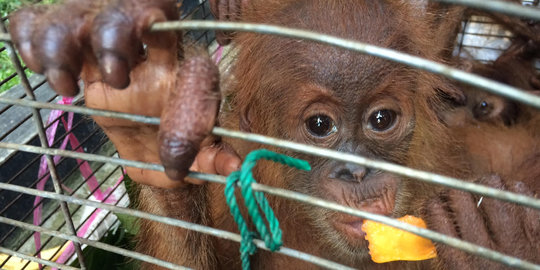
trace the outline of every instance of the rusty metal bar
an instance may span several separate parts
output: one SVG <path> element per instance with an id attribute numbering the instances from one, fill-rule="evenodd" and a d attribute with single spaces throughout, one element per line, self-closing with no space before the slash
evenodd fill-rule
<path id="1" fill-rule="evenodd" d="M 36 100 L 35 96 L 32 90 L 32 88 L 15 52 L 15 50 L 12 44 L 8 42 L 5 43 L 9 55 L 23 86 L 27 96 L 32 100 Z M 38 109 L 32 107 L 32 113 L 33 121 L 35 122 L 40 142 L 43 148 L 49 148 L 42 119 Z M 56 193 L 63 194 L 59 179 L 53 159 L 50 155 L 44 155 Z M 67 225 L 70 233 L 76 236 L 77 234 L 75 227 L 71 218 L 71 215 L 65 202 L 59 202 Z M 74 242 L 74 247 L 82 270 L 86 269 L 84 258 L 80 244 Z M 7 34 L 7 30 L 3 22 L 0 22 L 0 33 Z"/>
<path id="2" fill-rule="evenodd" d="M 177 265 L 155 258 L 151 256 L 136 252 L 120 248 L 107 244 L 63 233 L 58 231 L 47 229 L 42 227 L 11 219 L 0 216 L 0 222 L 14 226 L 20 227 L 27 230 L 30 230 L 46 234 L 51 236 L 68 240 L 72 241 L 73 243 L 77 243 L 95 247 L 104 250 L 119 254 L 123 256 L 132 258 L 140 260 L 154 264 L 171 269 L 177 269 L 184 270 L 189 268 L 184 267 Z M 57 194 L 58 193 L 49 192 L 47 193 L 54 194 L 60 196 L 64 196 L 70 198 L 69 196 Z"/>
<path id="3" fill-rule="evenodd" d="M 536 108 L 540 108 L 540 97 L 528 93 L 523 90 L 492 80 L 457 69 L 447 65 L 390 49 L 352 40 L 340 38 L 330 35 L 304 30 L 272 25 L 234 22 L 200 21 L 192 20 L 194 21 L 174 21 L 155 23 L 150 30 L 155 31 L 166 31 L 186 29 L 197 29 L 220 30 L 251 32 L 308 40 L 370 55 L 423 70 L 450 78 L 479 88 L 491 93 L 495 94 L 530 105 Z"/>
<path id="4" fill-rule="evenodd" d="M 414 169 L 384 161 L 370 159 L 365 157 L 310 145 L 303 144 L 261 135 L 229 130 L 215 126 L 212 131 L 213 135 L 235 138 L 288 149 L 295 151 L 336 160 L 353 163 L 390 172 L 430 183 L 470 192 L 494 198 L 519 204 L 540 210 L 540 199 L 534 198 L 520 194 L 497 189 L 477 184 L 451 177 Z M 113 164 L 159 171 L 163 171 L 163 167 L 158 164 L 147 163 L 136 161 L 90 154 L 57 149 L 45 149 L 34 146 L 0 142 L 0 147 L 41 154 L 57 155 L 94 161 L 105 162 Z M 89 114 L 98 115 L 96 110 L 85 108 Z M 70 106 L 63 105 L 65 111 L 69 111 Z M 125 117 L 129 117 L 129 114 L 124 114 Z M 156 117 L 154 121 L 160 121 Z"/>
<path id="5" fill-rule="evenodd" d="M 127 215 L 159 222 L 170 225 L 183 228 L 237 242 L 241 242 L 241 235 L 213 228 L 168 217 L 152 214 L 137 210 L 98 202 L 80 198 L 68 196 L 51 192 L 38 190 L 10 184 L 0 183 L 0 189 L 4 189 L 17 192 L 33 195 L 39 195 L 45 198 L 53 199 L 65 202 L 99 208 L 117 213 L 127 214 Z M 329 269 L 353 269 L 346 266 L 312 255 L 285 247 L 283 247 L 275 253 L 277 253 L 302 260 Z M 60 236 L 54 235 L 58 237 L 90 245 L 93 244 L 88 244 L 89 240 L 67 235 Z M 264 241 L 256 239 L 254 242 L 257 247 L 263 249 L 268 250 L 265 245 Z M 38 226 L 28 224 L 24 226 L 33 226 L 31 230 L 39 231 L 44 229 Z M 9 219 L 0 216 L 0 222 L 8 223 Z"/>
<path id="6" fill-rule="evenodd" d="M 492 260 L 520 269 L 529 269 L 540 270 L 540 266 L 520 259 L 455 238 L 436 232 L 418 227 L 392 219 L 392 218 L 355 209 L 348 207 L 329 201 L 292 191 L 267 186 L 255 183 L 252 186 L 254 190 L 260 191 L 286 198 L 318 206 L 375 221 L 413 233 L 421 236 L 465 251 Z M 14 185 L 10 184 L 0 183 L 0 188 L 33 195 L 38 193 L 43 197 L 93 207 L 100 208 L 114 212 L 126 214 L 137 217 L 151 220 L 207 234 L 229 240 L 239 242 L 241 239 L 240 235 L 201 225 L 131 209 L 68 196 Z M 318 257 L 287 248 L 282 248 L 277 252 L 287 255 L 305 260 L 314 263 L 320 260 L 339 266 L 337 263 L 330 262 Z M 199 179 L 222 184 L 226 182 L 226 178 L 222 176 L 199 173 L 191 173 L 187 176 Z M 258 240 L 254 243 L 260 248 L 266 249 L 263 241 Z M 301 257 L 293 256 L 285 253 L 288 252 L 302 255 Z M 0 216 L 0 223 L 4 219 Z"/>

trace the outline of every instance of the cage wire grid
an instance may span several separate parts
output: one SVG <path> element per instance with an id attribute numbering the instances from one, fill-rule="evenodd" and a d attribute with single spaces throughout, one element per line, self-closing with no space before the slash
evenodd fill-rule
<path id="1" fill-rule="evenodd" d="M 56 104 L 62 99 L 55 95 L 43 95 L 39 89 L 47 86 L 43 77 L 32 75 L 29 82 L 19 61 L 14 61 L 17 72 L 1 80 L 0 85 L 20 76 L 25 92 L 0 95 L 0 116 L 15 108 L 29 108 L 33 110 L 0 134 L 0 150 L 9 151 L 0 162 L 0 169 L 18 155 L 28 156 L 29 161 L 8 178 L 0 181 L 0 199 L 9 192 L 11 201 L 4 206 L 0 206 L 0 224 L 9 227 L 4 235 L 0 235 L 0 252 L 8 255 L 4 258 L 0 257 L 0 268 L 4 267 L 13 256 L 26 260 L 21 269 L 30 269 L 31 261 L 52 267 L 66 269 L 79 269 L 66 264 L 76 258 L 84 269 L 84 259 L 79 246 L 91 246 L 172 269 L 184 269 L 184 267 L 139 253 L 100 242 L 90 238 L 113 212 L 152 220 L 239 242 L 240 235 L 196 224 L 143 212 L 128 208 L 127 190 L 120 184 L 110 186 L 110 191 L 101 202 L 95 200 L 95 195 L 112 182 L 120 183 L 123 176 L 121 166 L 126 166 L 163 171 L 162 165 L 121 159 L 97 126 L 87 127 L 88 119 L 77 114 L 117 117 L 148 124 L 160 124 L 157 118 L 91 109 L 81 106 L 80 97 L 73 99 L 73 105 Z M 207 1 L 200 1 L 182 15 L 183 19 L 199 19 L 160 23 L 153 26 L 153 31 L 190 30 L 185 33 L 190 39 L 208 45 L 212 55 L 218 52 L 211 32 L 202 30 L 226 30 L 249 31 L 312 40 L 380 57 L 446 76 L 484 89 L 491 92 L 540 108 L 540 98 L 523 92 L 517 89 L 432 62 L 394 51 L 348 40 L 290 28 L 240 23 L 220 23 L 199 20 L 211 19 Z M 540 200 L 463 181 L 458 179 L 416 170 L 359 156 L 273 138 L 215 127 L 211 133 L 215 135 L 232 137 L 380 169 L 420 180 L 463 190 L 540 209 Z M 384 223 L 463 250 L 467 252 L 522 269 L 540 269 L 540 266 L 425 229 L 418 228 L 386 217 L 358 210 L 295 192 L 271 187 L 260 184 L 252 184 L 255 190 Z M 484 33 L 475 30 L 474 24 L 495 24 L 482 17 L 474 16 L 463 22 L 456 54 L 478 54 L 478 50 L 488 50 L 487 57 L 478 61 L 493 61 L 508 45 L 511 34 L 504 30 Z M 285 247 L 280 249 L 279 253 L 332 269 L 343 269 L 348 267 Z M 16 218 L 8 218 L 6 213 L 24 199 L 35 197 L 44 198 Z M 497 2 L 505 7 L 504 11 L 512 15 L 520 14 L 540 21 L 540 11 Z M 17 143 L 5 142 L 25 124 L 34 126 L 38 134 Z M 35 236 L 34 231 L 48 236 L 33 253 L 21 252 L 22 246 Z M 96 211 L 105 210 L 102 220 L 83 236 L 75 236 Z M 468 44 L 466 39 L 472 36 L 497 38 L 503 41 L 493 47 Z M 59 202 L 56 206 L 43 213 L 40 224 L 26 223 L 37 210 L 48 202 Z M 80 244 L 72 246 L 76 252 L 62 264 L 54 261 L 70 241 Z M 28 172 L 39 165 L 42 156 L 46 157 L 49 173 L 37 178 Z M 189 176 L 211 182 L 225 184 L 225 178 L 221 176 L 190 172 Z M 70 150 L 59 149 L 60 144 L 72 134 L 78 134 L 79 142 Z M 49 143 L 45 131 L 55 125 L 63 127 L 65 132 Z M 443 2 L 457 2 L 490 10 L 495 6 L 482 4 L 489 1 L 459 1 L 439 0 Z M 92 172 L 71 184 L 81 166 L 89 166 L 83 162 L 91 162 Z M 21 227 L 25 233 L 14 248 L 4 247 Z M 51 175 L 55 188 L 47 187 L 43 190 L 34 187 Z M 58 110 L 62 113 L 49 121 L 42 120 L 48 115 L 42 110 L 37 109 Z M 89 206 L 90 210 L 75 227 L 72 218 L 79 212 L 84 212 Z M 59 224 L 47 224 L 61 209 L 65 215 Z M 49 258 L 39 258 L 35 256 L 53 245 L 53 252 Z M 90 189 L 85 184 L 100 173 L 97 185 Z M 74 116 L 69 113 L 76 113 L 74 123 L 68 129 L 64 119 Z M 107 228 L 116 228 L 120 220 L 113 219 Z M 0 39 L 10 41 L 4 27 Z M 68 168 L 60 178 L 56 169 Z M 262 241 L 254 240 L 259 248 L 266 249 Z M 114 203 L 106 203 L 111 196 L 118 196 Z M 31 183 L 21 183 L 20 178 L 32 179 Z M 0 52 L 10 51 L 9 43 Z M 82 197 L 78 191 L 88 189 Z M 58 245 L 50 243 L 63 239 Z"/>

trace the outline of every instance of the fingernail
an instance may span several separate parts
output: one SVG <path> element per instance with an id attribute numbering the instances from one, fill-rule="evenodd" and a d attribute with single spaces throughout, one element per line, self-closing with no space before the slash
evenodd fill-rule
<path id="1" fill-rule="evenodd" d="M 114 55 L 114 54 L 109 52 L 104 54 L 99 61 L 101 73 L 105 82 L 114 88 L 119 89 L 123 89 L 129 86 L 130 83 L 128 63 L 123 59 Z"/>
<path id="2" fill-rule="evenodd" d="M 187 174 L 176 169 L 172 168 L 165 168 L 165 172 L 168 177 L 172 180 L 179 181 L 184 179 Z"/>
<path id="3" fill-rule="evenodd" d="M 37 73 L 43 73 L 43 68 L 39 62 L 37 58 L 32 55 L 32 47 L 31 42 L 23 42 L 18 45 L 19 52 L 27 67 L 33 71 Z"/>
<path id="4" fill-rule="evenodd" d="M 50 68 L 52 69 L 47 69 L 46 74 L 47 79 L 49 84 L 59 95 L 71 97 L 77 95 L 79 92 L 79 87 L 76 80 L 71 73 L 64 70 L 55 68 Z"/>

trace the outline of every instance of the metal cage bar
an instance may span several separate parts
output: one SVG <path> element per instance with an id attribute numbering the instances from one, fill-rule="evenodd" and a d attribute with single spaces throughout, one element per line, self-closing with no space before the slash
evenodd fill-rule
<path id="1" fill-rule="evenodd" d="M 86 196 L 86 199 L 89 199 L 109 178 L 113 173 L 117 171 L 121 167 L 117 167 L 113 171 L 112 170 L 106 178 L 94 189 L 90 191 L 89 195 Z M 57 211 L 59 207 L 56 207 L 43 219 L 40 225 L 42 225 Z M 39 250 L 36 250 L 35 255 L 44 250 L 45 248 L 52 238 L 50 238 L 43 242 Z M 86 220 L 88 220 L 93 212 L 97 211 L 97 209 L 92 211 L 85 220 L 82 220 L 81 224 L 75 228 L 77 231 L 84 225 Z M 84 179 L 76 189 L 69 195 L 71 196 L 82 186 L 87 179 Z M 72 214 L 76 214 L 83 207 L 77 206 L 72 212 Z M 65 222 L 58 225 L 56 230 L 59 230 L 66 225 Z M 30 238 L 34 234 L 31 234 L 27 237 L 26 237 L 21 245 Z M 114 192 L 110 192 L 105 198 L 106 199 L 110 197 Z M 120 198 L 116 203 L 118 204 L 120 202 Z M 31 212 L 30 210 L 27 214 L 29 215 Z M 21 269 L 21 270 L 25 269 L 26 266 Z M 61 246 L 58 251 L 60 252 Z M 40 202 L 41 205 L 44 202 Z"/>
<path id="2" fill-rule="evenodd" d="M 120 248 L 107 244 L 63 233 L 58 231 L 52 230 L 26 223 L 3 217 L 0 217 L 0 222 L 20 227 L 25 229 L 34 231 L 50 235 L 56 237 L 72 241 L 72 242 L 91 246 L 116 253 L 128 257 L 141 260 L 147 262 L 162 266 L 171 269 L 190 269 L 180 266 L 176 265 L 172 263 L 168 262 L 140 253 Z M 60 195 L 56 193 L 52 194 Z"/>
<path id="3" fill-rule="evenodd" d="M 228 22 L 198 21 L 173 21 L 156 23 L 151 27 L 151 31 L 166 31 L 188 29 L 201 29 L 251 32 L 263 34 L 267 34 L 313 41 L 366 54 L 409 66 L 453 79 L 479 88 L 489 92 L 495 94 L 530 105 L 536 108 L 540 108 L 540 97 L 525 92 L 517 88 L 454 68 L 450 66 L 394 50 L 356 41 L 310 31 L 279 26 L 263 24 Z"/>
<path id="4" fill-rule="evenodd" d="M 520 269 L 534 269 L 539 270 L 540 266 L 517 258 L 451 237 L 427 229 L 423 229 L 388 217 L 359 210 L 348 207 L 329 201 L 296 192 L 254 183 L 252 186 L 254 190 L 265 192 L 274 195 L 306 203 L 352 215 L 372 220 L 410 232 L 421 236 L 459 249 L 464 251 Z M 207 234 L 225 239 L 240 242 L 240 235 L 205 226 L 175 219 L 126 208 L 113 206 L 106 204 L 49 192 L 39 192 L 38 190 L 7 184 L 0 183 L 0 188 L 4 188 L 10 190 L 34 195 L 39 193 L 43 197 L 94 207 L 147 219 Z M 200 173 L 189 173 L 189 177 L 200 179 L 222 184 L 226 182 L 225 177 Z M 260 248 L 266 249 L 263 241 L 257 240 L 256 244 Z M 281 248 L 277 253 L 285 252 L 288 248 Z M 0 222 L 4 221 L 0 216 Z M 312 258 L 306 261 L 314 260 Z"/>
<path id="5" fill-rule="evenodd" d="M 63 233 L 3 217 L 0 217 L 0 222 L 30 230 L 42 232 L 57 237 L 92 246 L 173 269 L 187 269 L 180 266 L 154 258 L 150 256 L 77 237 L 66 202 L 102 208 L 110 211 L 123 213 L 201 232 L 235 241 L 241 240 L 239 235 L 192 223 L 142 212 L 135 210 L 63 195 L 51 156 L 56 155 L 127 166 L 163 171 L 162 165 L 127 160 L 123 159 L 49 148 L 46 142 L 43 125 L 37 108 L 58 109 L 90 115 L 97 115 L 121 118 L 149 124 L 159 124 L 159 118 L 97 110 L 74 106 L 65 106 L 28 100 L 13 100 L 0 97 L 0 103 L 29 107 L 33 109 L 33 115 L 42 147 L 0 142 L 0 147 L 42 154 L 46 157 L 56 193 L 17 186 L 10 183 L 0 183 L 0 191 L 4 189 L 26 194 L 57 200 L 62 208 L 66 222 L 74 235 L 68 235 Z M 336 46 L 383 58 L 445 76 L 530 105 L 540 108 L 540 98 L 523 92 L 515 88 L 430 61 L 388 49 L 302 30 L 266 25 L 197 21 L 159 23 L 154 25 L 153 30 L 162 31 L 182 29 L 203 30 L 210 29 L 247 31 L 305 39 Z M 296 151 L 377 168 L 424 181 L 467 191 L 540 209 L 540 200 L 522 195 L 481 186 L 453 178 L 416 170 L 394 164 L 372 160 L 363 157 L 259 135 L 223 129 L 217 127 L 212 130 L 215 135 L 231 137 L 289 149 Z M 470 253 L 523 269 L 540 269 L 540 266 L 454 238 L 428 230 L 419 228 L 382 216 L 354 209 L 299 193 L 258 184 L 252 184 L 255 190 L 373 220 L 455 247 Z M 432 0 L 443 2 L 467 5 L 473 7 L 532 19 L 540 20 L 540 11 L 500 1 L 458 0 Z M 282 248 L 279 253 L 309 261 L 314 261 L 317 265 L 342 270 L 344 266 L 293 250 Z M 0 247 L 1 252 L 55 267 L 78 269 L 23 254 L 19 252 Z M 33 98 L 32 90 L 18 60 L 12 56 L 13 62 L 25 88 L 28 97 Z M 196 173 L 190 173 L 189 176 L 216 183 L 224 183 L 225 177 Z M 196 37 L 194 42 L 199 42 L 203 37 L 209 43 L 207 32 Z M 10 41 L 9 35 L 2 31 L 0 41 Z M 210 15 L 205 10 L 204 2 L 196 8 L 201 8 L 205 18 Z M 85 264 L 79 248 L 78 257 L 83 269 Z M 256 240 L 256 246 L 265 249 L 263 241 Z"/>
<path id="6" fill-rule="evenodd" d="M 407 167 L 383 161 L 375 160 L 356 155 L 305 144 L 297 143 L 261 135 L 237 131 L 229 130 L 219 127 L 214 127 L 212 131 L 213 135 L 235 138 L 274 146 L 304 153 L 362 165 L 390 172 L 409 177 L 426 182 L 445 186 L 523 205 L 531 207 L 536 209 L 540 209 L 540 199 L 497 189 L 476 184 L 455 178 L 409 168 Z M 5 143 L 0 142 L 0 147 L 43 154 L 62 155 L 75 158 L 81 158 L 96 161 L 113 163 L 114 164 L 159 171 L 163 171 L 162 165 L 141 162 L 116 158 L 108 158 L 82 153 L 76 153 L 64 150 L 56 149 L 43 149 L 33 146 Z M 157 125 L 160 118 L 94 109 L 82 107 L 43 103 L 32 101 L 6 99 L 0 97 L 0 103 L 10 103 L 25 106 L 35 106 L 41 108 L 53 109 L 58 109 L 99 116 L 115 117 L 143 123 Z"/>
<path id="7" fill-rule="evenodd" d="M 465 6 L 488 11 L 496 12 L 508 15 L 524 18 L 540 21 L 540 12 L 534 8 L 526 7 L 518 4 L 505 2 L 506 1 L 494 0 L 487 1 L 485 0 L 431 0 L 429 1 L 441 2 L 445 3 Z"/>
<path id="8" fill-rule="evenodd" d="M 10 203 L 0 210 L 0 214 L 7 210 L 10 206 L 14 204 L 21 198 L 23 194 L 21 192 L 17 197 L 13 199 Z M 28 218 L 33 211 L 38 207 L 44 204 L 46 200 L 41 200 L 38 204 L 34 206 L 24 215 L 23 215 L 22 219 Z M 63 185 L 66 179 L 72 175 L 79 168 L 82 163 L 81 163 L 76 166 L 61 179 L 60 180 Z M 4 243 L 9 236 L 15 232 L 15 228 L 10 229 L 0 240 L 0 244 Z M 43 224 L 58 210 L 59 206 L 53 209 L 47 216 L 45 216 L 41 222 Z M 87 179 L 83 179 L 70 195 L 72 195 L 80 189 L 84 184 Z M 10 179 L 6 183 L 10 184 L 20 173 L 25 170 L 24 168 L 16 174 Z M 95 134 L 94 132 L 88 136 L 81 141 L 80 148 L 84 145 L 85 141 Z M 26 241 L 33 235 L 30 235 L 24 239 L 17 248 L 17 249 L 21 248 L 25 241 Z M 35 186 L 37 182 L 38 182 L 48 175 L 44 175 L 43 177 L 36 180 L 29 186 Z M 33 161 L 26 166 L 30 166 L 34 162 L 38 161 L 40 156 L 36 156 Z M 88 177 L 92 177 L 104 164 L 102 164 Z M 58 164 L 62 164 L 68 158 L 62 157 Z M 96 192 L 97 189 L 93 189 L 87 197 L 87 198 Z M 4 262 L 0 262 L 0 267 L 7 262 L 10 258 L 6 258 Z M 80 208 L 81 207 L 77 207 L 72 213 L 73 214 L 77 213 Z M 89 152 L 93 152 L 97 149 L 102 145 L 99 145 Z M 40 249 L 42 249 L 46 246 L 46 242 L 45 242 Z M 101 186 L 106 180 L 99 184 Z M 1 193 L 6 190 L 0 190 L 0 194 Z M 99 130 L 96 127 L 95 131 Z M 69 134 L 64 134 L 65 137 Z M 59 225 L 62 227 L 64 224 Z M 108 180 L 108 177 L 104 178 Z"/>
<path id="9" fill-rule="evenodd" d="M 78 270 L 79 268 L 72 267 L 64 264 L 60 264 L 44 259 L 39 258 L 25 254 L 5 248 L 0 246 L 0 252 L 7 254 L 30 261 L 38 262 L 38 263 L 49 266 L 61 269 L 74 270 Z"/>
<path id="10" fill-rule="evenodd" d="M 35 158 L 26 165 L 16 174 L 9 178 L 6 182 L 7 183 L 12 183 L 15 179 L 19 177 L 22 172 L 23 172 L 38 161 L 39 161 L 39 156 L 36 156 Z M 73 150 L 75 150 L 81 148 L 83 143 L 87 140 L 92 136 L 96 134 L 99 130 L 97 127 L 92 133 L 81 141 L 81 145 L 77 148 Z M 60 181 L 63 183 L 65 178 L 71 175 L 73 173 L 80 167 L 80 164 L 79 164 L 71 170 L 66 177 Z M 1 214 L 12 204 L 16 202 L 17 198 L 1 209 L 0 210 L 0 214 Z M 42 177 L 37 179 L 29 186 L 35 186 L 37 182 L 38 182 L 43 179 L 46 175 Z M 53 145 L 57 143 L 66 136 L 69 134 L 65 134 L 59 137 L 59 139 L 53 143 Z M 58 162 L 60 164 L 67 159 L 64 157 Z M 76 124 L 80 124 L 83 122 L 80 122 Z M 0 195 L 2 192 L 2 190 L 0 190 Z M 0 238 L 0 243 L 2 243 L 2 241 Z M 76 126 L 72 127 L 76 129 Z M 95 151 L 91 151 L 89 152 L 93 152 Z"/>
<path id="11" fill-rule="evenodd" d="M 29 82 L 15 53 L 15 50 L 12 44 L 7 43 L 8 53 L 15 68 L 28 97 L 32 100 L 36 100 Z M 35 123 L 41 145 L 44 148 L 50 148 L 47 142 L 47 138 L 42 122 L 41 116 L 35 107 L 32 111 L 32 116 Z M 55 191 L 59 194 L 63 194 L 54 162 L 50 155 L 44 155 L 51 177 Z M 68 208 L 66 203 L 60 203 L 61 209 L 71 234 L 76 236 L 77 233 Z M 82 249 L 79 243 L 74 243 L 75 250 L 78 256 L 77 256 L 82 269 L 86 269 L 84 261 L 84 256 L 82 252 Z M 8 32 L 3 22 L 0 22 L 0 30 L 3 34 Z"/>
<path id="12" fill-rule="evenodd" d="M 141 211 L 88 200 L 80 198 L 72 197 L 52 192 L 42 191 L 9 184 L 0 183 L 0 188 L 32 195 L 38 195 L 43 197 L 81 205 L 104 209 L 112 212 L 125 214 L 154 221 L 195 231 L 237 242 L 241 242 L 241 235 L 213 228 L 168 217 L 148 213 Z M 352 269 L 345 266 L 302 252 L 284 247 L 275 252 L 309 262 L 321 266 L 332 269 Z M 254 241 L 258 248 L 268 250 L 262 240 L 256 240 Z M 0 216 L 0 222 L 8 223 L 11 220 Z M 73 240 L 74 236 L 70 236 L 69 240 Z M 192 175 L 197 177 L 197 174 Z"/>

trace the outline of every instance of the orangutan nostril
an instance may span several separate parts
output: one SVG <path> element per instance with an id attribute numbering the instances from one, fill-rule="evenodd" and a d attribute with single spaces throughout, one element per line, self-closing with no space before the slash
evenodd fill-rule
<path id="1" fill-rule="evenodd" d="M 354 181 L 355 179 L 354 175 L 352 173 L 349 169 L 345 168 L 338 171 L 335 178 L 340 179 L 338 180 L 350 181 Z"/>
<path id="2" fill-rule="evenodd" d="M 333 173 L 330 174 L 330 177 L 334 179 L 345 181 L 355 181 L 359 182 L 363 180 L 363 179 L 367 173 L 367 168 L 365 167 L 353 164 L 344 164 L 346 165 L 336 167 L 336 168 Z"/>

